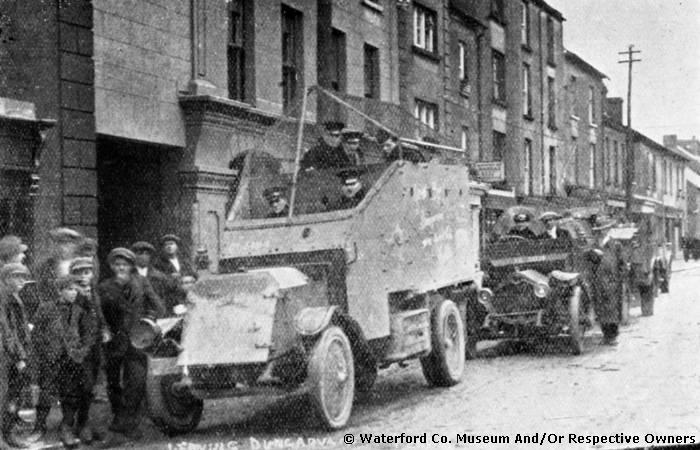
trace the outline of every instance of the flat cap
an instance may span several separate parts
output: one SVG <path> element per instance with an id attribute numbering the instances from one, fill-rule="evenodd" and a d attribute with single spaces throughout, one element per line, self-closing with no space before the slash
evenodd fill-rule
<path id="1" fill-rule="evenodd" d="M 49 235 L 53 241 L 58 242 L 69 242 L 78 241 L 84 237 L 80 233 L 73 229 L 64 227 L 59 227 L 61 228 L 56 228 L 50 231 Z"/>
<path id="2" fill-rule="evenodd" d="M 180 244 L 181 240 L 177 235 L 173 234 L 166 234 L 160 238 L 160 243 L 162 246 L 165 242 L 169 241 L 173 241 L 178 244 Z"/>
<path id="3" fill-rule="evenodd" d="M 11 276 L 16 275 L 23 275 L 29 277 L 30 273 L 29 269 L 23 264 L 19 263 L 8 263 L 0 268 L 0 279 L 4 280 Z"/>
<path id="4" fill-rule="evenodd" d="M 124 259 L 129 262 L 133 265 L 135 262 L 135 257 L 134 253 L 130 250 L 126 248 L 122 247 L 116 247 L 109 252 L 107 259 L 108 263 L 111 264 L 113 263 L 115 259 L 120 258 Z"/>
<path id="5" fill-rule="evenodd" d="M 18 254 L 26 252 L 28 249 L 27 245 L 25 245 L 19 237 L 12 235 L 8 235 L 0 239 L 0 260 L 7 260 Z"/>
<path id="6" fill-rule="evenodd" d="M 148 242 L 144 241 L 139 241 L 134 243 L 131 247 L 132 252 L 137 253 L 144 252 L 142 251 L 147 251 L 153 254 L 155 254 L 156 250 L 154 246 Z"/>
<path id="7" fill-rule="evenodd" d="M 94 259 L 90 257 L 82 257 L 78 257 L 72 260 L 69 267 L 69 272 L 73 272 L 81 269 L 88 268 L 94 269 Z"/>

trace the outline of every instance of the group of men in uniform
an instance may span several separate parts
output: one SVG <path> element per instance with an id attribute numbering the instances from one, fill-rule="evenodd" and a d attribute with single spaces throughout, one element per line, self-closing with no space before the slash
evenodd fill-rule
<path id="1" fill-rule="evenodd" d="M 39 440 L 46 433 L 46 419 L 55 401 L 60 400 L 63 418 L 59 430 L 60 440 L 68 447 L 95 440 L 105 447 L 115 446 L 140 437 L 139 425 L 143 416 L 147 364 L 145 354 L 133 347 L 129 338 L 132 326 L 144 317 L 157 318 L 174 314 L 174 306 L 185 302 L 187 290 L 198 277 L 187 259 L 180 254 L 180 238 L 171 234 L 161 237 L 161 253 L 149 242 L 138 241 L 129 248 L 117 247 L 109 252 L 106 260 L 112 275 L 98 283 L 97 242 L 71 229 L 59 228 L 50 232 L 52 252 L 36 269 L 36 284 L 30 281 L 30 270 L 23 264 L 28 247 L 14 236 L 0 239 L 0 349 L 0 401 L 3 409 L 0 448 L 23 447 Z M 103 369 L 113 418 L 106 436 L 88 424 L 88 414 L 96 381 Z M 21 414 L 32 406 L 36 414 L 33 432 L 19 433 L 28 419 Z"/>
<path id="2" fill-rule="evenodd" d="M 374 137 L 366 136 L 363 132 L 355 130 L 347 130 L 342 122 L 330 121 L 323 124 L 318 142 L 303 154 L 300 165 L 302 173 L 317 170 L 338 169 L 336 174 L 340 181 L 340 190 L 342 195 L 337 205 L 331 205 L 331 209 L 345 209 L 354 207 L 361 202 L 366 192 L 366 188 L 362 180 L 363 168 L 367 163 L 367 155 L 361 144 L 372 142 L 381 148 L 381 159 L 386 162 L 390 162 L 401 159 L 415 163 L 428 161 L 416 146 L 400 141 L 397 136 L 381 128 Z M 268 218 L 285 217 L 289 212 L 289 205 L 286 197 L 287 191 L 284 187 L 278 186 L 266 188 L 263 194 L 269 205 Z"/>

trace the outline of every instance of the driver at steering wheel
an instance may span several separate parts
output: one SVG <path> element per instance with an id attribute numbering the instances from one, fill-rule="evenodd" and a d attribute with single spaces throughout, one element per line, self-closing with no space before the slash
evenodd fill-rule
<path id="1" fill-rule="evenodd" d="M 509 230 L 508 235 L 511 236 L 519 236 L 526 239 L 537 239 L 538 235 L 531 229 L 530 224 L 530 218 L 527 214 L 523 213 L 519 213 L 513 217 L 514 227 Z"/>

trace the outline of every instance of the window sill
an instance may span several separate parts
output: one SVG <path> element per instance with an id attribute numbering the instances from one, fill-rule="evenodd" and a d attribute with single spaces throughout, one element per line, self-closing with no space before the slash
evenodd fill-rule
<path id="1" fill-rule="evenodd" d="M 438 63 L 440 62 L 440 58 L 438 54 L 435 52 L 431 52 L 423 49 L 414 45 L 413 46 L 412 48 L 414 53 L 433 61 L 433 62 Z"/>
<path id="2" fill-rule="evenodd" d="M 528 121 L 533 122 L 535 120 L 534 115 L 533 117 L 531 113 L 527 113 L 523 115 L 523 118 Z"/>
<path id="3" fill-rule="evenodd" d="M 384 9 L 381 5 L 370 0 L 362 0 L 362 4 L 368 8 L 373 10 L 379 13 L 383 13 Z"/>

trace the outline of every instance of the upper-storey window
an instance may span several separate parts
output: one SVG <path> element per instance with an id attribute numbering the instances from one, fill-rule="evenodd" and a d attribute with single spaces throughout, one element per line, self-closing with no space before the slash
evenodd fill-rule
<path id="1" fill-rule="evenodd" d="M 380 78 L 379 49 L 366 43 L 364 46 L 364 94 L 366 98 L 380 99 Z"/>
<path id="2" fill-rule="evenodd" d="M 590 124 L 596 124 L 595 105 L 595 90 L 593 86 L 590 85 L 588 95 L 588 120 Z"/>
<path id="3" fill-rule="evenodd" d="M 522 99 L 523 115 L 529 118 L 532 117 L 532 105 L 531 82 L 531 78 L 530 67 L 527 63 L 523 63 L 522 68 Z"/>
<path id="4" fill-rule="evenodd" d="M 530 13 L 529 4 L 526 2 L 522 2 L 521 27 L 521 43 L 523 46 L 530 47 Z"/>
<path id="5" fill-rule="evenodd" d="M 228 4 L 228 23 L 229 27 L 228 34 L 227 62 L 228 68 L 228 92 L 229 98 L 240 101 L 249 101 L 245 93 L 249 88 L 248 84 L 252 81 L 248 76 L 247 63 L 247 48 L 250 42 L 251 38 L 247 25 L 250 19 L 248 16 L 251 10 L 247 0 L 231 0 Z"/>
<path id="6" fill-rule="evenodd" d="M 505 56 L 501 53 L 495 50 L 494 50 L 492 55 L 493 71 L 493 100 L 499 102 L 505 102 L 506 98 L 505 62 Z"/>
<path id="7" fill-rule="evenodd" d="M 282 76 L 283 106 L 285 113 L 291 113 L 290 109 L 299 98 L 303 84 L 303 15 L 301 12 L 282 4 L 281 14 L 282 18 Z"/>
<path id="8" fill-rule="evenodd" d="M 548 15 L 546 23 L 547 55 L 547 62 L 551 65 L 555 65 L 555 43 L 554 20 L 550 17 Z"/>
<path id="9" fill-rule="evenodd" d="M 428 126 L 433 129 L 437 129 L 437 123 L 438 109 L 436 104 L 428 102 L 418 99 L 416 99 L 415 102 L 414 112 L 414 116 L 424 124 Z"/>
<path id="10" fill-rule="evenodd" d="M 414 46 L 428 52 L 435 53 L 437 52 L 437 16 L 436 12 L 420 5 L 414 3 L 414 13 L 413 17 L 414 33 Z"/>
<path id="11" fill-rule="evenodd" d="M 334 28 L 331 33 L 331 45 L 329 59 L 330 68 L 329 72 L 330 78 L 330 86 L 334 91 L 345 92 L 346 88 L 346 37 L 345 33 Z"/>
<path id="12" fill-rule="evenodd" d="M 556 129 L 556 100 L 555 79 L 552 77 L 547 77 L 547 101 L 548 127 L 551 129 Z"/>

